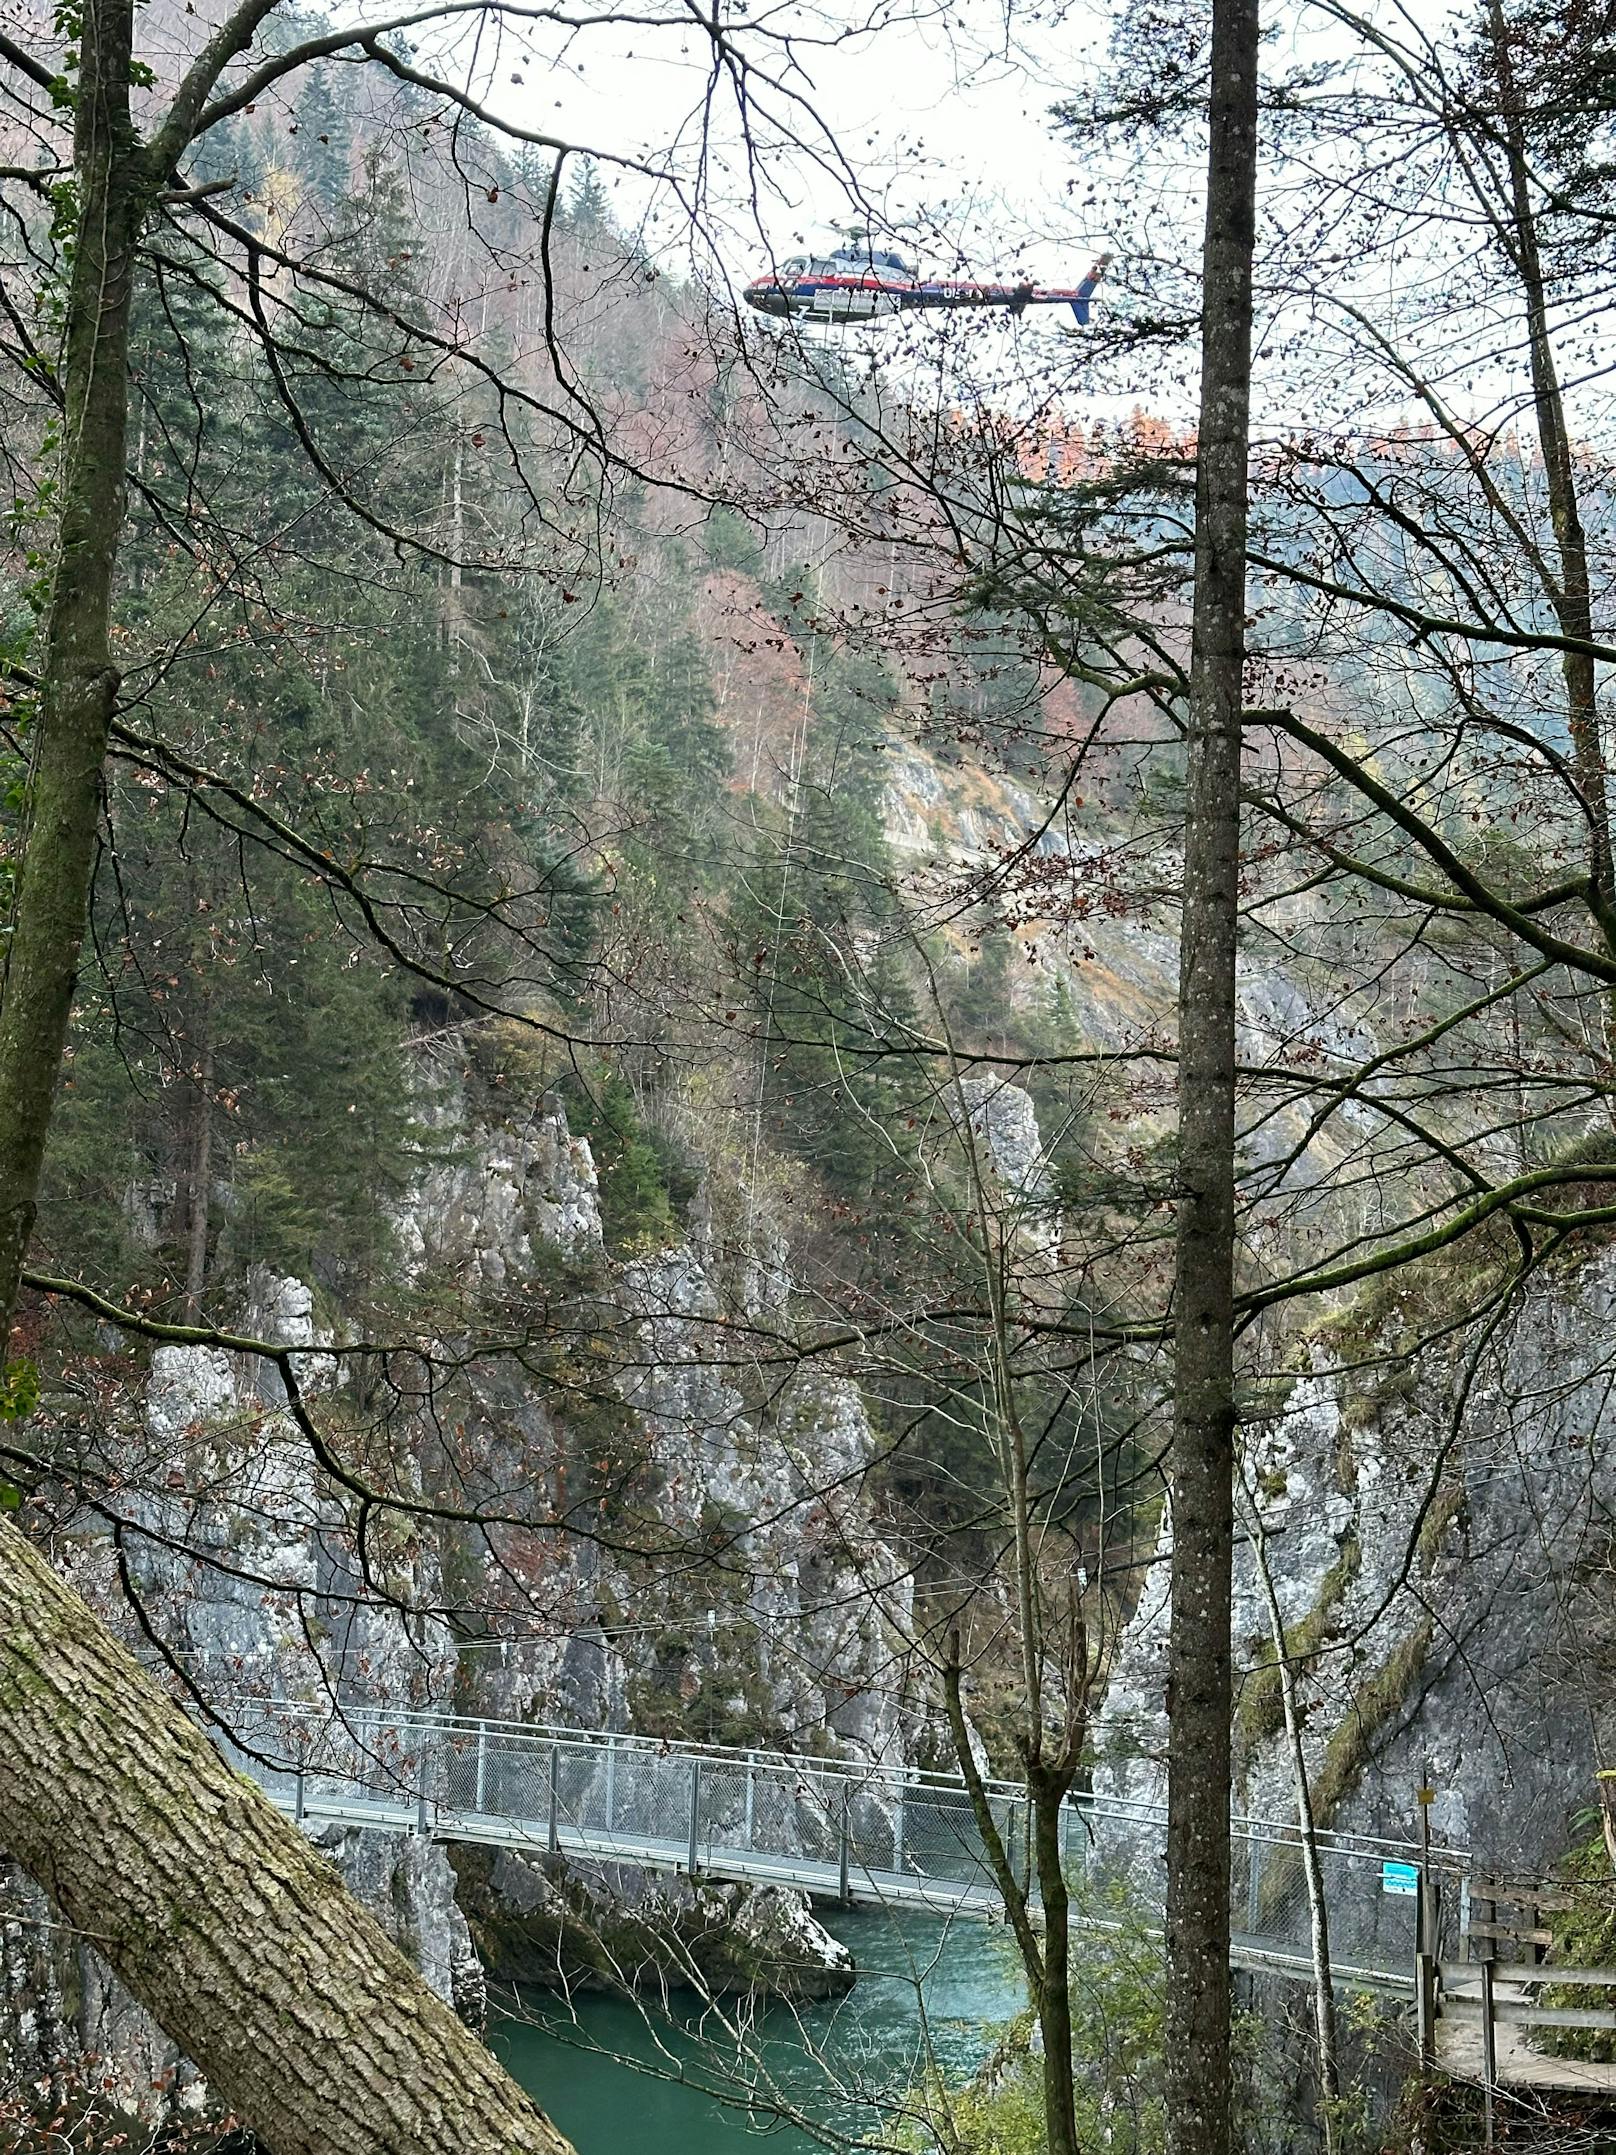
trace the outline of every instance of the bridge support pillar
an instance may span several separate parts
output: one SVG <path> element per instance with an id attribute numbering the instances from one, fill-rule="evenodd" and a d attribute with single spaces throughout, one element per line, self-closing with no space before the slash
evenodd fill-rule
<path id="1" fill-rule="evenodd" d="M 691 1877 L 697 1876 L 699 1865 L 699 1849 L 701 1762 L 699 1758 L 692 1758 L 690 1776 L 690 1803 L 688 1857 L 688 1870 Z"/>
<path id="2" fill-rule="evenodd" d="M 482 1814 L 486 1808 L 487 1730 L 486 1722 L 479 1722 L 476 1747 L 475 1809 L 478 1814 Z"/>
<path id="3" fill-rule="evenodd" d="M 549 1754 L 548 1810 L 548 1847 L 551 1854 L 559 1851 L 559 1745 L 551 1744 Z"/>
<path id="4" fill-rule="evenodd" d="M 850 1791 L 844 1788 L 841 1807 L 839 1861 L 839 1902 L 845 1907 L 851 1904 L 850 1881 Z"/>

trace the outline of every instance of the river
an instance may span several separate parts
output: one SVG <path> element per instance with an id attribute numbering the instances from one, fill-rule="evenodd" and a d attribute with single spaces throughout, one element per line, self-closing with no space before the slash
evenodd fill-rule
<path id="1" fill-rule="evenodd" d="M 1020 2011 L 1025 1996 L 1009 1939 L 997 1926 L 918 1913 L 852 1910 L 822 1918 L 854 1953 L 859 1979 L 845 1998 L 795 2010 L 777 2006 L 738 2032 L 729 2000 L 702 2025 L 696 2000 L 688 1998 L 671 2020 L 634 2002 L 586 1993 L 569 2005 L 548 1992 L 527 1993 L 522 2018 L 502 2021 L 493 2033 L 494 2045 L 517 2079 L 538 2098 L 581 2155 L 619 2155 L 626 2148 L 671 2155 L 803 2155 L 824 2143 L 779 2116 L 782 2105 L 827 2128 L 857 2137 L 881 2121 L 880 2096 L 895 2097 L 922 2077 L 926 2044 L 949 2078 L 964 2079 L 990 2054 L 1004 2023 Z M 754 2113 L 711 2092 L 722 2085 L 731 2096 L 760 2088 L 763 2097 Z"/>

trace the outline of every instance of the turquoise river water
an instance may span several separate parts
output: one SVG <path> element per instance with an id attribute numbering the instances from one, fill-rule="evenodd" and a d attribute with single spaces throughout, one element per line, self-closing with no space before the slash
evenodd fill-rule
<path id="1" fill-rule="evenodd" d="M 691 1997 L 668 2018 L 628 2001 L 589 1993 L 568 2004 L 545 1992 L 528 1993 L 522 2018 L 502 2022 L 494 2034 L 495 2046 L 512 2072 L 536 2096 L 581 2155 L 764 2155 L 803 2155 L 823 2143 L 781 2114 L 785 2110 L 855 2138 L 879 2124 L 888 2101 L 922 2078 L 927 2049 L 950 2078 L 964 2079 L 992 2050 L 1004 2023 L 1019 2011 L 1025 1997 L 1004 1931 L 984 1923 L 874 1910 L 837 1912 L 825 1921 L 854 1953 L 860 1977 L 845 1998 L 799 2009 L 777 2007 L 738 2027 L 732 2000 L 704 2017 Z"/>

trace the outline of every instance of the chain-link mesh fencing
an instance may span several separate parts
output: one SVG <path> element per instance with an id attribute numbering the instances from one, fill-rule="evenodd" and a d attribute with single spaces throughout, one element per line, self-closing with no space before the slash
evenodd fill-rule
<path id="1" fill-rule="evenodd" d="M 337 1709 L 258 1700 L 234 1707 L 228 1753 L 292 1813 L 414 1828 L 443 1838 L 485 1840 L 742 1879 L 783 1880 L 831 1898 L 998 1910 L 1000 1897 L 977 1806 L 963 1782 L 939 1775 L 603 1734 L 347 1706 Z M 1293 1825 L 1234 1818 L 1231 1920 L 1238 1954 L 1251 1961 L 1310 1966 L 1321 1930 L 1336 1969 L 1405 1979 L 1415 1957 L 1419 1875 L 1429 1877 L 1440 1952 L 1452 1949 L 1466 1860 L 1464 1852 L 1330 1833 L 1315 1835 L 1321 1895 L 1311 1891 L 1302 1835 Z M 1127 1905 L 1143 1921 L 1159 1921 L 1165 1905 L 1165 1814 L 1157 1805 L 1073 1794 L 1059 1819 L 1065 1872 L 1083 1905 Z M 993 1781 L 980 1790 L 1010 1869 L 1037 1895 L 1030 1804 L 1021 1786 Z"/>

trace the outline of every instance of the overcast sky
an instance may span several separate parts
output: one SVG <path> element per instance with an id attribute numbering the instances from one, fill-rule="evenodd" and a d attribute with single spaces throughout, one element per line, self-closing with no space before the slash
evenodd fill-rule
<path id="1" fill-rule="evenodd" d="M 1138 166 L 1060 141 L 1049 108 L 1093 78 L 1105 62 L 1114 9 L 1152 0 L 754 0 L 753 28 L 801 31 L 800 68 L 790 85 L 805 100 L 799 107 L 766 90 L 755 135 L 764 153 L 749 164 L 731 96 L 721 92 L 711 108 L 703 239 L 734 284 L 802 246 L 821 243 L 856 214 L 856 189 L 875 211 L 875 228 L 907 246 L 926 270 L 1075 282 L 1102 248 L 1120 256 L 1102 295 L 1118 310 L 1151 305 L 1164 288 L 1175 312 L 1193 302 L 1202 188 L 1198 144 L 1175 151 L 1148 139 Z M 672 0 L 660 25 L 592 31 L 564 51 L 553 42 L 530 61 L 481 48 L 476 68 L 492 105 L 525 125 L 655 166 L 694 168 L 710 47 Z M 1329 424 L 1337 384 L 1329 319 L 1334 303 L 1349 293 L 1387 322 L 1418 308 L 1422 242 L 1319 259 L 1316 293 L 1301 263 L 1280 314 L 1268 316 L 1257 400 L 1276 425 Z M 1193 411 L 1193 389 L 1180 358 L 1163 361 L 1163 374 L 1103 383 L 1087 378 L 1083 341 L 1063 339 L 1052 315 L 1032 313 L 1018 327 L 975 319 L 958 336 L 981 363 L 984 393 L 1014 400 L 1017 367 L 1028 381 L 1042 366 L 1071 376 L 1071 395 L 1093 412 L 1139 401 L 1165 418 Z M 1329 0 L 1289 0 L 1266 11 L 1281 33 L 1270 38 L 1265 65 L 1272 74 L 1328 52 L 1338 61 L 1364 48 L 1330 17 Z M 1451 374 L 1478 415 L 1513 388 L 1493 367 L 1486 347 L 1511 324 L 1444 323 L 1428 367 Z M 603 168 L 621 223 L 647 222 L 646 240 L 674 271 L 689 265 L 689 224 L 679 207 L 641 175 Z M 1358 0 L 1403 38 L 1442 33 L 1446 0 Z M 957 334 L 940 322 L 845 333 L 895 357 L 904 339 L 917 350 Z M 1337 424 L 1398 424 L 1405 400 L 1394 383 L 1371 392 L 1371 403 L 1340 410 Z M 1300 374 L 1277 357 L 1300 308 L 1314 312 L 1301 342 L 1314 354 Z M 885 15 L 884 23 L 842 43 L 822 41 L 861 13 Z M 1275 216 L 1307 223 L 1311 205 L 1268 196 Z M 748 48 L 767 71 L 779 72 L 767 37 L 752 36 Z M 1169 268 L 1143 303 L 1151 250 Z M 1350 139 L 1333 153 L 1350 169 L 1357 151 Z M 781 146 L 782 122 L 803 146 Z M 1458 349 L 1460 336 L 1480 336 L 1477 349 Z"/>
<path id="2" fill-rule="evenodd" d="M 1005 53 L 1003 9 L 992 0 L 954 0 L 928 11 L 925 0 L 898 1 L 887 25 L 834 49 L 802 49 L 804 73 L 793 80 L 861 180 L 880 217 L 898 234 L 915 233 L 923 251 L 932 220 L 942 220 L 984 271 L 1000 228 L 1016 236 L 1072 221 L 1061 208 L 1073 161 L 1051 133 L 1048 107 L 1103 54 L 1108 22 L 1103 8 L 1085 4 L 1059 8 L 1056 22 L 1039 24 L 1030 8 L 1018 20 L 1016 52 Z M 673 35 L 624 31 L 578 48 L 564 81 L 549 73 L 536 99 L 537 69 L 523 83 L 522 118 L 631 156 L 659 158 L 681 130 L 690 151 L 705 78 L 705 42 L 695 30 Z M 854 204 L 833 170 L 810 155 L 770 153 L 763 161 L 759 215 L 770 245 L 783 254 L 847 222 Z M 743 276 L 761 253 L 733 101 L 720 104 L 712 162 L 728 266 Z M 614 184 L 628 222 L 644 212 L 648 190 L 628 174 Z M 1074 268 L 1062 251 L 1045 245 L 1030 267 L 1053 280 Z M 762 19 L 793 20 L 811 31 L 819 10 L 801 5 L 755 12 Z M 813 121 L 801 110 L 793 116 L 806 137 L 814 133 Z M 521 95 L 506 81 L 500 96 Z"/>

